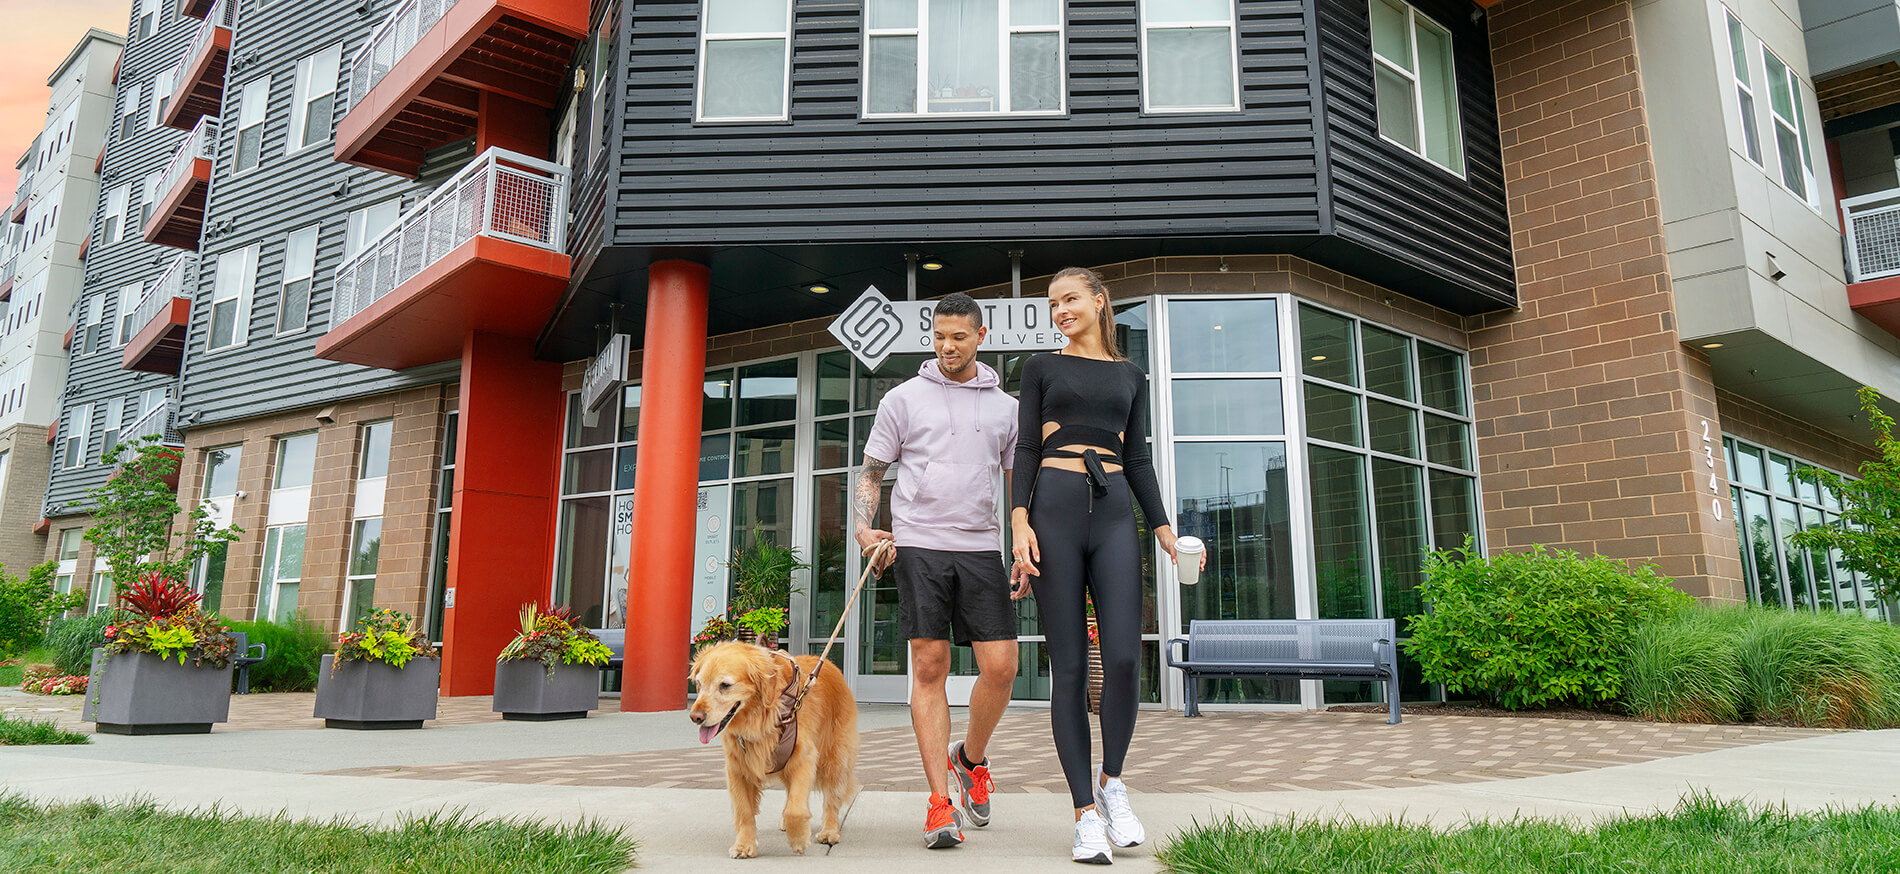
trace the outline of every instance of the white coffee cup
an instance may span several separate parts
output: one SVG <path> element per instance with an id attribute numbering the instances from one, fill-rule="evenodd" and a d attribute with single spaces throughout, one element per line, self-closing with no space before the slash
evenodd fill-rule
<path id="1" fill-rule="evenodd" d="M 1204 541 L 1193 536 L 1178 537 L 1175 543 L 1176 567 L 1177 577 L 1181 585 L 1194 585 L 1198 583 L 1202 556 L 1205 550 Z"/>

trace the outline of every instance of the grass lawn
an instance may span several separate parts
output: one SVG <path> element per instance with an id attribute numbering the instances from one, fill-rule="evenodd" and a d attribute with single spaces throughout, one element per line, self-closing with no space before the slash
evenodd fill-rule
<path id="1" fill-rule="evenodd" d="M 0 715 L 0 746 L 51 745 L 91 744 L 89 735 L 59 729 L 54 720 L 32 720 Z"/>
<path id="2" fill-rule="evenodd" d="M 19 655 L 0 659 L 0 661 L 19 661 L 16 665 L 0 666 L 0 687 L 18 688 L 23 683 L 25 666 L 31 664 L 50 664 L 54 661 L 52 652 L 44 647 L 36 647 Z"/>
<path id="3" fill-rule="evenodd" d="M 1447 832 L 1401 822 L 1361 823 L 1278 822 L 1267 826 L 1229 819 L 1188 828 L 1164 841 L 1156 856 L 1169 870 L 1183 874 L 1248 874 L 1252 872 L 1403 872 L 1419 874 L 1553 872 L 1564 874 L 1726 874 L 1900 872 L 1900 808 L 1878 807 L 1818 814 L 1801 814 L 1691 796 L 1669 814 L 1629 817 L 1586 827 L 1531 820 L 1471 825 Z"/>
<path id="4" fill-rule="evenodd" d="M 218 874 L 240 871 L 354 872 L 604 872 L 620 872 L 632 866 L 637 843 L 617 829 L 592 822 L 568 826 L 519 821 L 477 821 L 455 812 L 407 819 L 388 829 L 343 822 L 298 822 L 285 817 L 248 817 L 212 808 L 186 814 L 167 812 L 145 802 L 40 805 L 13 795 L 0 800 L 0 872 L 202 872 Z"/>

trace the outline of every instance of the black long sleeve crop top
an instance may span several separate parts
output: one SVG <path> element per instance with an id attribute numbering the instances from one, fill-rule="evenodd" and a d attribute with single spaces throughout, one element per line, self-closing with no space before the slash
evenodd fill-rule
<path id="1" fill-rule="evenodd" d="M 1151 528 L 1171 525 L 1160 494 L 1147 442 L 1149 394 L 1147 376 L 1137 365 L 1125 360 L 1111 361 L 1051 353 L 1034 355 L 1023 367 L 1019 405 L 1020 424 L 1012 481 L 1012 508 L 1028 508 L 1043 457 L 1080 457 L 1075 451 L 1063 451 L 1067 446 L 1090 446 L 1117 451 L 1127 484 Z M 1044 448 L 1043 424 L 1058 424 Z"/>

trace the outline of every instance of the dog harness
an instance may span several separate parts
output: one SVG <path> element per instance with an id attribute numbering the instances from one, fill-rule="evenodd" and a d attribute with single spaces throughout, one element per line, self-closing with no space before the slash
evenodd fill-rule
<path id="1" fill-rule="evenodd" d="M 793 658 L 781 650 L 771 650 L 776 655 L 781 656 L 792 662 L 794 673 L 792 680 L 782 691 L 776 705 L 777 722 L 779 733 L 777 742 L 773 752 L 772 766 L 767 774 L 777 774 L 785 768 L 796 747 L 798 733 L 797 714 L 806 695 L 822 670 L 824 660 L 820 661 L 810 676 L 801 685 L 800 678 L 804 673 Z"/>

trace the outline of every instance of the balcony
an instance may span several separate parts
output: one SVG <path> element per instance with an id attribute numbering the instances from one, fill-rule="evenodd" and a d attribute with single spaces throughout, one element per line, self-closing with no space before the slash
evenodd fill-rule
<path id="1" fill-rule="evenodd" d="M 124 429 L 120 438 L 122 442 L 131 443 L 146 438 L 153 438 L 161 445 L 174 447 L 183 446 L 183 440 L 175 429 L 175 413 L 173 401 L 168 398 L 146 412 Z"/>
<path id="2" fill-rule="evenodd" d="M 545 141 L 546 123 L 544 112 L 506 112 L 506 104 L 552 110 L 561 96 L 574 50 L 588 35 L 589 3 L 584 0 L 406 0 L 387 18 L 349 64 L 348 110 L 338 125 L 335 149 L 337 161 L 414 177 L 427 150 L 476 134 L 478 113 L 484 125 L 508 125 L 512 119 L 525 129 L 503 133 L 502 140 Z"/>
<path id="3" fill-rule="evenodd" d="M 564 167 L 492 147 L 400 218 L 394 227 L 340 267 L 335 276 L 329 331 L 315 343 L 316 357 L 397 370 L 461 357 L 464 337 L 474 331 L 529 338 L 539 335 L 567 286 L 571 267 L 564 245 L 568 175 Z"/>
<path id="4" fill-rule="evenodd" d="M 181 130 L 192 130 L 201 118 L 218 116 L 222 101 L 237 0 L 218 0 L 210 9 L 207 17 L 183 55 L 172 98 L 161 120 L 163 124 Z"/>
<path id="5" fill-rule="evenodd" d="M 161 277 L 145 290 L 132 317 L 135 334 L 127 341 L 122 360 L 122 369 L 167 374 L 177 374 L 182 360 L 189 322 L 197 258 L 192 254 L 182 254 L 176 257 Z"/>
<path id="6" fill-rule="evenodd" d="M 20 256 L 16 255 L 7 259 L 4 264 L 0 264 L 0 302 L 9 300 L 14 286 L 15 270 Z"/>
<path id="7" fill-rule="evenodd" d="M 158 188 L 158 201 L 141 234 L 146 242 L 194 251 L 198 249 L 203 227 L 209 182 L 218 138 L 219 122 L 215 116 L 201 119 L 174 155 L 161 176 Z"/>
<path id="8" fill-rule="evenodd" d="M 179 0 L 178 11 L 182 17 L 205 19 L 210 10 L 215 6 L 212 0 Z"/>
<path id="9" fill-rule="evenodd" d="M 20 172 L 16 190 L 16 194 L 9 211 L 9 220 L 13 223 L 23 224 L 27 210 L 29 197 L 33 181 L 33 175 L 30 169 L 24 169 Z"/>

